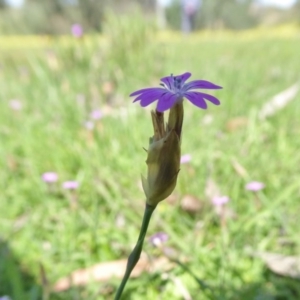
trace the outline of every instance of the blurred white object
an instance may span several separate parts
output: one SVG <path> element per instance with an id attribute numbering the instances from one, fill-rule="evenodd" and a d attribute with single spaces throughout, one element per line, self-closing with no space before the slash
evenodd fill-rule
<path id="1" fill-rule="evenodd" d="M 5 295 L 6 296 L 2 296 L 2 298 L 0 295 L 0 300 L 12 300 L 10 297 Z"/>
<path id="2" fill-rule="evenodd" d="M 298 256 L 286 256 L 281 254 L 268 252 L 254 252 L 254 256 L 260 257 L 266 264 L 271 271 L 282 276 L 286 276 L 294 278 L 300 278 L 300 257 Z"/>
<path id="3" fill-rule="evenodd" d="M 204 125 L 208 125 L 212 123 L 213 121 L 213 116 L 212 115 L 208 115 L 208 114 L 204 116 L 202 120 L 202 122 Z"/>
<path id="4" fill-rule="evenodd" d="M 17 111 L 21 110 L 23 106 L 21 101 L 16 99 L 13 99 L 9 101 L 9 104 L 10 108 L 16 111 Z M 1 297 L 0 299 L 1 300 Z"/>
<path id="5" fill-rule="evenodd" d="M 162 6 L 163 7 L 168 7 L 172 4 L 172 0 L 157 0 L 158 5 Z"/>
<path id="6" fill-rule="evenodd" d="M 156 8 L 157 24 L 160 29 L 164 29 L 167 27 L 166 12 L 165 13 L 166 8 L 170 6 L 172 2 L 171 0 L 156 0 Z"/>
<path id="7" fill-rule="evenodd" d="M 290 101 L 294 99 L 298 92 L 300 88 L 298 83 L 297 83 L 287 89 L 276 95 L 269 101 L 265 104 L 259 112 L 259 119 L 261 120 L 265 119 L 265 118 L 273 115 L 279 110 L 285 107 Z"/>

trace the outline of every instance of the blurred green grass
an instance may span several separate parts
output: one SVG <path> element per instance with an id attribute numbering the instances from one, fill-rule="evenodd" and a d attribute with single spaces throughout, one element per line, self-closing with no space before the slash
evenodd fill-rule
<path id="1" fill-rule="evenodd" d="M 300 207 L 299 173 L 300 155 L 298 150 L 300 145 L 299 96 L 285 108 L 263 122 L 256 116 L 263 104 L 276 94 L 299 81 L 299 31 L 287 36 L 275 32 L 258 34 L 253 31 L 235 34 L 207 32 L 186 37 L 172 34 L 169 38 L 159 37 L 139 19 L 135 21 L 128 19 L 121 23 L 115 21 L 106 33 L 106 41 L 96 35 L 77 40 L 69 38 L 55 39 L 48 43 L 37 37 L 33 38 L 35 46 L 41 41 L 40 47 L 32 47 L 25 42 L 20 49 L 0 48 L 0 110 L 1 162 L 0 237 L 8 254 L 0 262 L 0 295 L 9 294 L 15 299 L 42 299 L 39 263 L 44 266 L 48 279 L 51 283 L 79 268 L 89 267 L 96 263 L 126 258 L 137 238 L 144 202 L 139 176 L 146 171 L 144 148 L 152 134 L 149 110 L 141 108 L 127 96 L 130 92 L 143 87 L 157 85 L 160 77 L 190 71 L 195 79 L 200 78 L 209 80 L 225 88 L 215 94 L 221 100 L 222 106 L 202 111 L 186 103 L 182 152 L 192 154 L 191 164 L 182 166 L 175 194 L 176 203 L 162 202 L 153 216 L 148 235 L 164 230 L 170 237 L 168 244 L 197 276 L 213 287 L 215 294 L 203 291 L 192 277 L 178 266 L 171 270 L 167 277 L 162 274 L 145 274 L 129 282 L 124 299 L 183 299 L 172 278 L 179 279 L 194 299 L 300 299 L 299 281 L 277 276 L 267 271 L 260 259 L 250 257 L 246 249 L 297 255 L 300 249 L 298 214 Z M 113 279 L 107 283 L 91 283 L 86 287 L 59 294 L 51 294 L 50 299 L 111 299 L 120 279 Z M 228 207 L 234 211 L 235 217 L 227 219 L 226 228 L 222 228 L 205 194 L 206 182 L 210 176 L 217 183 L 223 194 L 231 197 Z M 193 216 L 182 209 L 179 201 L 186 194 L 195 195 L 205 208 Z M 70 209 L 70 193 L 61 189 L 61 182 L 76 179 L 81 185 L 76 192 L 78 209 Z M 260 194 L 261 208 L 257 207 L 254 195 L 244 189 L 245 184 L 253 179 L 264 182 L 266 187 Z M 59 180 L 51 192 L 41 178 L 42 174 L 48 171 L 58 172 Z M 101 109 L 105 115 L 95 122 L 91 131 L 85 125 L 94 109 Z M 228 122 L 238 117 L 247 119 L 247 125 L 228 130 Z M 233 160 L 242 165 L 248 173 L 241 177 L 234 169 Z M 10 108 L 11 99 L 17 99 L 22 105 L 21 111 Z M 150 255 L 156 255 L 150 244 L 145 244 L 145 251 Z M 134 24 L 136 31 L 129 31 Z"/>

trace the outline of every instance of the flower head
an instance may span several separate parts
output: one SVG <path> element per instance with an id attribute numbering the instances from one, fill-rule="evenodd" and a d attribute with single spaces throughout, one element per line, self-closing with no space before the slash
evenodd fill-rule
<path id="1" fill-rule="evenodd" d="M 265 184 L 261 182 L 253 181 L 254 182 L 250 182 L 245 186 L 246 190 L 256 192 L 262 190 L 265 186 Z"/>
<path id="2" fill-rule="evenodd" d="M 77 181 L 65 181 L 62 185 L 63 188 L 69 190 L 73 190 L 77 189 L 79 185 Z"/>
<path id="3" fill-rule="evenodd" d="M 78 38 L 82 37 L 83 33 L 83 29 L 81 25 L 79 24 L 73 24 L 71 28 L 72 35 L 77 38 Z"/>
<path id="4" fill-rule="evenodd" d="M 227 196 L 215 196 L 214 198 L 213 196 L 212 203 L 215 207 L 221 207 L 226 204 L 229 200 L 229 197 Z"/>
<path id="5" fill-rule="evenodd" d="M 43 174 L 42 175 L 42 180 L 47 183 L 53 183 L 57 181 L 58 180 L 58 176 L 57 173 L 53 172 L 47 172 Z"/>
<path id="6" fill-rule="evenodd" d="M 100 111 L 102 110 L 96 109 L 98 110 L 94 110 L 90 113 L 90 117 L 95 120 L 101 119 L 103 115 L 104 114 Z"/>
<path id="7" fill-rule="evenodd" d="M 189 154 L 184 154 L 186 155 L 182 155 L 180 161 L 181 164 L 185 164 L 190 162 L 192 158 L 193 157 Z"/>
<path id="8" fill-rule="evenodd" d="M 202 92 L 195 91 L 193 90 L 200 89 L 221 89 L 222 87 L 205 80 L 196 80 L 185 83 L 187 79 L 191 76 L 191 73 L 187 72 L 181 75 L 173 76 L 173 75 L 161 78 L 161 88 L 147 88 L 141 89 L 130 94 L 130 96 L 137 96 L 133 102 L 140 101 L 140 105 L 143 107 L 147 106 L 153 102 L 158 100 L 156 111 L 163 112 L 169 109 L 174 106 L 177 102 L 182 101 L 184 97 L 189 100 L 193 104 L 200 108 L 205 109 L 207 108 L 207 103 L 204 101 L 207 100 L 216 105 L 220 104 L 219 100 L 213 96 Z"/>
<path id="9" fill-rule="evenodd" d="M 165 232 L 157 232 L 156 234 L 152 235 L 149 239 L 150 243 L 154 246 L 159 246 L 161 245 L 167 241 L 169 237 L 168 236 Z"/>

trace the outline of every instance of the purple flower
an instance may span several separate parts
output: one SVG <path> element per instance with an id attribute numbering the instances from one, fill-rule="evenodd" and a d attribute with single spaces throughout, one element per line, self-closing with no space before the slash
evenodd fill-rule
<path id="1" fill-rule="evenodd" d="M 95 110 L 91 112 L 90 117 L 95 120 L 101 119 L 103 115 L 101 111 L 99 110 Z"/>
<path id="2" fill-rule="evenodd" d="M 57 181 L 58 180 L 58 176 L 57 173 L 53 172 L 47 172 L 43 174 L 42 175 L 42 180 L 47 183 L 53 183 Z"/>
<path id="3" fill-rule="evenodd" d="M 186 155 L 182 155 L 181 158 L 180 162 L 181 164 L 185 164 L 190 162 L 192 158 L 190 154 L 184 154 Z"/>
<path id="4" fill-rule="evenodd" d="M 74 190 L 78 188 L 79 186 L 78 182 L 76 181 L 65 181 L 62 185 L 63 188 L 69 190 Z"/>
<path id="5" fill-rule="evenodd" d="M 73 24 L 71 28 L 72 35 L 77 38 L 78 38 L 82 37 L 83 33 L 83 29 L 81 25 L 79 24 Z"/>
<path id="6" fill-rule="evenodd" d="M 159 232 L 153 235 L 149 238 L 150 243 L 154 246 L 159 246 L 164 243 L 168 240 L 168 235 L 166 233 L 162 232 Z"/>
<path id="7" fill-rule="evenodd" d="M 214 198 L 213 196 L 212 203 L 215 207 L 220 207 L 227 203 L 229 201 L 229 197 L 227 196 L 215 196 Z"/>
<path id="8" fill-rule="evenodd" d="M 219 100 L 213 96 L 205 93 L 194 91 L 196 89 L 220 89 L 223 88 L 208 81 L 202 80 L 196 80 L 185 83 L 187 79 L 191 76 L 191 73 L 187 72 L 181 75 L 173 76 L 173 75 L 161 78 L 161 84 L 162 88 L 147 88 L 141 89 L 130 94 L 130 96 L 137 96 L 133 102 L 140 101 L 140 105 L 143 107 L 147 106 L 158 99 L 157 111 L 163 112 L 171 108 L 177 101 L 182 101 L 184 97 L 188 99 L 191 103 L 202 109 L 207 109 L 206 99 L 216 105 L 220 104 Z"/>
<path id="9" fill-rule="evenodd" d="M 262 190 L 265 186 L 265 184 L 261 182 L 253 181 L 254 182 L 250 182 L 245 186 L 246 190 L 256 192 Z"/>

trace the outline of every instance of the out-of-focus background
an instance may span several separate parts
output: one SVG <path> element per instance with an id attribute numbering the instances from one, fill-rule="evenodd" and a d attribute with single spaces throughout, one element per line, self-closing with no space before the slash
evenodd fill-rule
<path id="1" fill-rule="evenodd" d="M 121 16 L 129 14 L 138 7 L 141 11 L 145 18 L 156 19 L 158 24 L 161 28 L 180 29 L 181 25 L 181 16 L 182 6 L 186 3 L 193 3 L 188 5 L 196 5 L 199 10 L 195 22 L 195 29 L 202 29 L 206 28 L 215 29 L 235 29 L 237 30 L 251 28 L 262 25 L 268 26 L 290 22 L 299 22 L 300 5 L 298 0 L 226 0 L 222 1 L 218 0 L 132 0 L 125 1 L 117 0 L 50 0 L 0 0 L 0 30 L 1 34 L 39 34 L 54 35 L 69 34 L 70 28 L 73 23 L 80 23 L 84 28 L 86 33 L 99 33 L 103 31 L 107 19 L 106 12 L 111 10 L 114 14 Z"/>
<path id="2" fill-rule="evenodd" d="M 177 186 L 173 194 L 159 205 L 150 224 L 141 260 L 125 290 L 124 299 L 195 299 L 300 300 L 300 250 L 299 227 L 300 195 L 299 173 L 300 169 L 300 1 L 276 0 L 181 0 L 110 1 L 92 0 L 0 0 L 0 300 L 79 299 L 112 299 L 123 273 L 127 257 L 137 239 L 145 201 L 139 174 L 146 174 L 145 153 L 152 130 L 150 111 L 154 106 L 142 108 L 129 97 L 130 93 L 140 88 L 158 86 L 160 77 L 192 72 L 192 79 L 205 79 L 222 86 L 222 90 L 212 92 L 221 102 L 220 107 L 208 103 L 208 110 L 198 109 L 186 100 L 182 147 L 182 163 Z"/>

